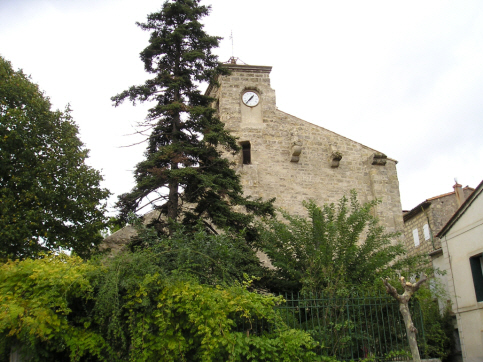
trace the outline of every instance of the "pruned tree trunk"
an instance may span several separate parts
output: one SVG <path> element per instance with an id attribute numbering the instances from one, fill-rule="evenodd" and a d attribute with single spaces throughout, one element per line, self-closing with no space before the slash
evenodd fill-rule
<path id="1" fill-rule="evenodd" d="M 421 360 L 416 338 L 417 330 L 414 325 L 411 316 L 408 305 L 408 303 L 411 297 L 428 278 L 423 274 L 419 281 L 415 283 L 406 282 L 404 276 L 399 279 L 404 290 L 403 294 L 399 295 L 394 287 L 389 283 L 387 278 L 383 280 L 387 293 L 394 297 L 399 303 L 399 308 L 403 318 L 407 332 L 408 340 L 412 356 L 414 362 L 420 362 Z"/>
<path id="2" fill-rule="evenodd" d="M 420 356 L 419 352 L 416 338 L 417 330 L 414 326 L 407 303 L 400 303 L 400 311 L 403 317 L 407 333 L 410 348 L 413 359 L 414 362 L 420 362 Z"/>

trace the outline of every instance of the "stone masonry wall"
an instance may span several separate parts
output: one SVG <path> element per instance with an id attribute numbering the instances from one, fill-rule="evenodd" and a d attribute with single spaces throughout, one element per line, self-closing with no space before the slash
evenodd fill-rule
<path id="1" fill-rule="evenodd" d="M 431 200 L 431 210 L 433 215 L 434 221 L 434 226 L 435 234 L 437 234 L 444 226 L 458 209 L 459 207 L 455 194 L 451 192 L 451 194 Z M 473 189 L 466 187 L 463 191 L 465 199 L 473 192 Z"/>
<path id="2" fill-rule="evenodd" d="M 243 164 L 241 155 L 230 156 L 235 163 L 243 184 L 245 194 L 267 199 L 276 197 L 276 206 L 296 214 L 304 214 L 302 201 L 312 199 L 318 204 L 337 202 L 344 195 L 349 195 L 350 189 L 356 189 L 361 203 L 377 198 L 383 201 L 377 208 L 377 214 L 389 231 L 402 231 L 403 226 L 398 181 L 395 161 L 375 150 L 330 131 L 278 110 L 275 103 L 275 91 L 270 88 L 269 67 L 234 66 L 231 75 L 220 77 L 219 86 L 209 90 L 212 96 L 218 98 L 217 105 L 220 117 L 228 129 L 242 142 L 251 142 L 251 164 Z M 250 108 L 243 104 L 241 97 L 246 90 L 256 91 L 260 96 L 260 105 Z M 301 152 L 298 157 L 298 162 L 290 162 L 297 151 L 297 147 Z M 339 162 L 333 162 L 340 154 L 342 157 Z M 375 164 L 375 154 L 381 161 Z"/>
<path id="3" fill-rule="evenodd" d="M 420 254 L 427 255 L 432 251 L 440 247 L 441 243 L 435 238 L 433 213 L 429 209 L 424 212 L 420 212 L 416 215 L 405 222 L 404 227 L 404 236 L 406 248 L 408 255 L 414 256 Z M 429 239 L 426 239 L 423 230 L 423 226 L 427 223 L 430 231 Z M 419 241 L 419 245 L 415 245 L 413 234 L 413 230 L 417 230 Z M 429 223 L 427 222 L 429 217 Z M 428 261 L 429 263 L 429 256 Z"/>
<path id="4" fill-rule="evenodd" d="M 456 197 L 454 192 L 428 199 L 423 207 L 424 211 L 420 208 L 417 210 L 411 210 L 413 216 L 405 217 L 404 228 L 404 236 L 406 248 L 409 255 L 421 254 L 426 255 L 434 250 L 441 248 L 441 241 L 436 236 L 457 210 L 459 208 Z M 428 224 L 431 233 L 430 238 L 426 240 L 423 229 L 425 224 Z M 467 187 L 463 189 L 465 199 L 473 192 L 472 188 Z M 413 230 L 417 230 L 420 244 L 416 246 L 414 241 Z"/>

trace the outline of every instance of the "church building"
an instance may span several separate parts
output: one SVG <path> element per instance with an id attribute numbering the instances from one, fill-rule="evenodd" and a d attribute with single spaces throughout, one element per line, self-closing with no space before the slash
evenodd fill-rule
<path id="1" fill-rule="evenodd" d="M 232 134 L 237 137 L 242 151 L 232 158 L 240 175 L 245 194 L 266 199 L 276 197 L 275 205 L 291 213 L 304 215 L 302 201 L 312 199 L 320 206 L 326 203 L 336 203 L 344 195 L 349 196 L 350 189 L 356 190 L 361 203 L 378 198 L 382 200 L 376 211 L 379 218 L 388 231 L 403 231 L 403 225 L 399 189 L 396 167 L 397 162 L 382 153 L 343 136 L 279 110 L 276 105 L 275 90 L 270 87 L 271 66 L 261 66 L 226 64 L 232 74 L 219 77 L 217 86 L 211 84 L 206 93 L 216 99 L 215 106 L 221 120 Z"/>
<path id="2" fill-rule="evenodd" d="M 351 190 L 355 190 L 361 203 L 380 198 L 381 203 L 377 205 L 375 212 L 388 232 L 403 232 L 403 221 L 396 167 L 397 162 L 382 153 L 343 136 L 279 110 L 276 106 L 275 90 L 270 87 L 271 66 L 261 66 L 226 64 L 232 74 L 219 76 L 218 85 L 211 84 L 205 93 L 216 99 L 214 103 L 221 121 L 225 123 L 225 127 L 237 138 L 242 150 L 236 155 L 227 154 L 240 176 L 245 195 L 267 200 L 276 197 L 275 206 L 283 209 L 291 214 L 306 215 L 302 202 L 312 199 L 320 206 L 329 203 L 337 203 L 343 195 L 349 196 Z M 118 249 L 127 243 L 136 232 L 133 227 L 127 226 L 105 239 L 102 248 Z M 260 256 L 264 262 L 266 257 Z"/>

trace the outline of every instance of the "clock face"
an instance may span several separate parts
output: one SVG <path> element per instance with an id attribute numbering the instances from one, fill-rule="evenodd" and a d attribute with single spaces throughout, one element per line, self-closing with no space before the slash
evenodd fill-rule
<path id="1" fill-rule="evenodd" d="M 252 91 L 248 91 L 243 94 L 242 99 L 244 104 L 250 107 L 254 107 L 254 106 L 258 105 L 259 101 L 259 95 Z"/>

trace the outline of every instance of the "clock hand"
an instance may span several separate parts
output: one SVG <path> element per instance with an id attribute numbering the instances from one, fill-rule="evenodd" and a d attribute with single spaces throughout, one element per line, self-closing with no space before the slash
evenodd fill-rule
<path id="1" fill-rule="evenodd" d="M 248 100 L 247 103 L 251 101 L 254 96 L 253 94 Z"/>

